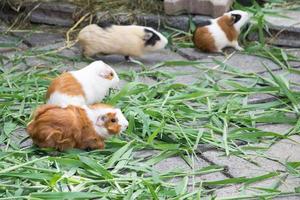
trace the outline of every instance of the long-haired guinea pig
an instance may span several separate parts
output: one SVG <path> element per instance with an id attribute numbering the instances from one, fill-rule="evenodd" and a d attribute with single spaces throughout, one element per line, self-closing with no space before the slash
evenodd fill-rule
<path id="1" fill-rule="evenodd" d="M 51 147 L 61 151 L 72 148 L 87 149 L 104 149 L 104 140 L 110 136 L 119 134 L 127 128 L 128 122 L 120 110 L 109 105 L 105 104 L 98 104 L 90 106 L 85 106 L 81 107 L 72 105 L 62 108 L 56 105 L 45 104 L 39 107 L 35 112 L 33 116 L 33 120 L 27 125 L 27 131 L 33 142 L 35 144 L 42 148 Z"/>
<path id="2" fill-rule="evenodd" d="M 79 33 L 78 37 L 78 41 L 83 50 L 83 54 L 88 57 L 97 54 L 113 54 L 124 55 L 126 59 L 129 59 L 129 56 L 134 56 L 139 57 L 148 52 L 157 50 L 162 49 L 167 45 L 168 41 L 162 34 L 149 27 L 133 25 L 121 26 L 123 25 L 110 25 L 103 27 L 101 27 L 95 24 L 91 24 L 83 28 Z"/>
<path id="3" fill-rule="evenodd" d="M 249 22 L 251 16 L 246 12 L 238 10 L 233 11 L 229 12 L 218 18 L 214 19 L 210 21 L 204 26 L 198 26 L 195 31 L 193 35 L 193 41 L 196 47 L 201 50 L 207 52 L 222 52 L 223 47 L 233 47 L 238 50 L 243 50 L 243 48 L 239 46 L 238 41 L 238 37 L 240 33 L 240 30 L 242 26 Z"/>
<path id="4" fill-rule="evenodd" d="M 116 88 L 118 84 L 119 80 L 117 73 L 108 65 L 101 61 L 94 61 L 83 69 L 76 71 L 72 71 L 64 73 L 53 80 L 50 85 L 46 94 L 47 104 L 55 104 L 64 107 L 68 105 L 79 105 L 92 104 L 101 101 L 108 93 L 110 88 Z"/>

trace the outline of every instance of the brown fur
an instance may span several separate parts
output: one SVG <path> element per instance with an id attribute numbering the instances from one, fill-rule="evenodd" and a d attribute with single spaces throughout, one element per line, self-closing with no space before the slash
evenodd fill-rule
<path id="1" fill-rule="evenodd" d="M 238 33 L 235 29 L 233 25 L 234 24 L 234 20 L 233 17 L 228 16 L 224 15 L 225 16 L 220 17 L 217 22 L 218 24 L 224 32 L 229 41 L 237 40 L 238 37 Z"/>
<path id="2" fill-rule="evenodd" d="M 46 99 L 49 99 L 52 93 L 53 93 L 56 91 L 72 96 L 78 96 L 76 95 L 85 96 L 84 92 L 81 85 L 80 84 L 70 73 L 63 73 L 63 74 L 54 79 L 51 83 L 47 91 L 46 95 Z"/>
<path id="3" fill-rule="evenodd" d="M 197 27 L 197 28 L 194 33 L 193 37 L 193 41 L 196 47 L 201 50 L 207 52 L 213 52 L 217 51 L 217 48 L 216 48 L 214 39 L 209 31 L 207 27 Z"/>
<path id="4" fill-rule="evenodd" d="M 100 103 L 96 103 L 98 104 L 89 105 L 89 108 L 94 109 L 99 109 L 108 108 L 112 108 L 114 107 L 108 104 Z"/>
<path id="5" fill-rule="evenodd" d="M 28 124 L 27 131 L 34 143 L 40 147 L 52 147 L 58 150 L 62 151 L 70 148 L 91 149 L 104 149 L 104 139 L 99 136 L 95 131 L 93 127 L 92 123 L 88 117 L 84 109 L 74 106 L 70 106 L 63 108 L 53 105 L 42 105 L 35 112 L 33 120 Z"/>
<path id="6" fill-rule="evenodd" d="M 108 113 L 106 117 L 104 125 L 108 131 L 110 135 L 111 134 L 119 134 L 121 129 L 121 127 L 118 123 L 118 119 L 116 117 L 116 113 Z"/>

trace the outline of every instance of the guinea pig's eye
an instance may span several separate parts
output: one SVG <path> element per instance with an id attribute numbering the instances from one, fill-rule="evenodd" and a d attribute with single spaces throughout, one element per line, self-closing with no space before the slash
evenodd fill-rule
<path id="1" fill-rule="evenodd" d="M 113 77 L 114 76 L 113 72 L 110 72 L 110 76 Z"/>
<path id="2" fill-rule="evenodd" d="M 114 119 L 113 117 L 111 120 L 112 123 L 115 123 L 116 121 L 115 117 Z"/>

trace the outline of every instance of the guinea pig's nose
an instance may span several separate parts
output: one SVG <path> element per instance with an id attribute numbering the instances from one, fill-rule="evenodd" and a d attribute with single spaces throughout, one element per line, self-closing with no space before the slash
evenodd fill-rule
<path id="1" fill-rule="evenodd" d="M 123 130 L 126 130 L 128 126 L 128 123 L 127 123 L 123 125 Z"/>

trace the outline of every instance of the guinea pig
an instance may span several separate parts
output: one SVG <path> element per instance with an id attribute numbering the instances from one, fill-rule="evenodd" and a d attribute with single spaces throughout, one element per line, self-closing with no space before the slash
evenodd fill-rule
<path id="1" fill-rule="evenodd" d="M 92 56 L 96 54 L 116 54 L 125 56 L 125 59 L 128 60 L 130 55 L 131 56 L 139 57 L 148 52 L 155 51 L 163 48 L 167 45 L 168 41 L 162 34 L 149 27 L 133 25 L 121 26 L 123 25 L 110 25 L 101 27 L 95 24 L 91 24 L 83 28 L 79 33 L 78 37 L 78 41 L 83 50 L 83 54 L 88 57 Z"/>
<path id="2" fill-rule="evenodd" d="M 50 147 L 62 151 L 72 148 L 87 149 L 103 149 L 105 145 L 104 142 L 107 137 L 119 134 L 127 128 L 128 122 L 120 110 L 109 105 L 103 104 L 99 104 L 88 107 L 88 106 L 79 107 L 71 105 L 64 108 L 54 105 L 46 104 L 41 106 L 34 112 L 33 119 L 27 126 L 27 132 L 32 139 L 34 144 L 42 148 L 48 148 Z"/>
<path id="3" fill-rule="evenodd" d="M 197 27 L 193 35 L 193 40 L 195 47 L 203 51 L 208 52 L 222 52 L 223 47 L 233 47 L 237 50 L 243 51 L 243 48 L 239 46 L 238 41 L 238 37 L 240 33 L 241 27 L 248 23 L 250 19 L 250 15 L 246 12 L 238 10 L 233 11 L 229 12 L 218 18 L 209 21 L 206 25 Z"/>
<path id="4" fill-rule="evenodd" d="M 119 78 L 116 72 L 108 65 L 101 61 L 95 61 L 85 67 L 77 71 L 72 71 L 64 73 L 59 76 L 52 81 L 48 89 L 46 94 L 46 98 L 47 104 L 55 104 L 64 107 L 68 105 L 79 105 L 92 104 L 102 100 L 108 93 L 110 88 L 116 88 L 119 82 Z"/>

